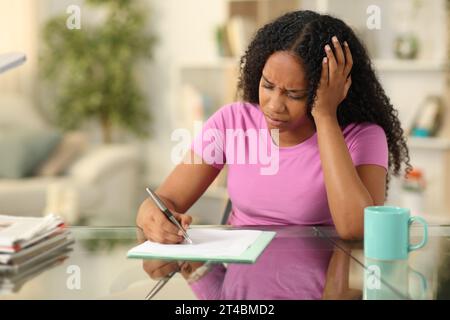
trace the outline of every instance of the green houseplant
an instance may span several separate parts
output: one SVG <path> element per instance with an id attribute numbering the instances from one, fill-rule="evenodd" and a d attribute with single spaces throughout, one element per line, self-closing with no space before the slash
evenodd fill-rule
<path id="1" fill-rule="evenodd" d="M 76 129 L 88 120 L 97 119 L 101 126 L 104 143 L 111 142 L 113 126 L 121 127 L 139 136 L 147 136 L 150 117 L 135 77 L 135 70 L 139 61 L 151 58 L 156 38 L 147 28 L 147 11 L 139 5 L 139 2 L 131 0 L 86 0 L 87 4 L 106 12 L 105 20 L 98 23 L 89 25 L 83 23 L 81 29 L 70 30 L 66 25 L 67 15 L 54 17 L 45 24 L 43 31 L 43 50 L 41 56 L 42 76 L 50 86 L 55 99 L 55 121 L 64 129 Z"/>

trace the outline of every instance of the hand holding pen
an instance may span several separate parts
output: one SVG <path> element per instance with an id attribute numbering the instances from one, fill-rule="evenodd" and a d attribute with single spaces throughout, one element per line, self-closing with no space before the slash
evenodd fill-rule
<path id="1" fill-rule="evenodd" d="M 167 208 L 171 203 L 164 198 L 160 199 L 152 190 L 148 189 L 147 191 L 149 195 L 148 199 L 141 204 L 136 221 L 137 225 L 142 231 L 147 239 L 151 241 L 166 244 L 176 244 L 190 241 L 185 239 L 189 237 L 185 231 L 191 223 L 192 217 L 186 214 L 177 213 L 173 208 L 174 207 Z M 157 197 L 162 205 L 160 207 L 155 200 Z M 152 193 L 155 197 L 151 197 Z"/>
<path id="2" fill-rule="evenodd" d="M 187 243 L 191 244 L 193 243 L 191 239 L 189 237 L 186 231 L 183 227 L 179 222 L 173 213 L 169 210 L 158 196 L 158 195 L 148 188 L 146 188 L 146 190 L 150 197 L 156 205 L 166 217 L 166 218 L 176 226 L 183 237 L 186 241 Z"/>

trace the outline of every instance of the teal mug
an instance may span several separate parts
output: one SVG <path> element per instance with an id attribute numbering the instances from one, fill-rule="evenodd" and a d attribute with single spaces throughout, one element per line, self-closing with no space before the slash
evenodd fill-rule
<path id="1" fill-rule="evenodd" d="M 428 237 L 428 229 L 426 221 L 422 218 L 417 216 L 410 216 L 410 210 L 406 208 L 387 206 L 373 206 L 364 208 L 364 255 L 368 258 L 382 260 L 396 260 L 407 259 L 409 252 L 422 248 L 427 243 Z M 423 238 L 421 242 L 415 245 L 410 244 L 410 228 L 413 222 L 417 222 L 423 225 Z"/>

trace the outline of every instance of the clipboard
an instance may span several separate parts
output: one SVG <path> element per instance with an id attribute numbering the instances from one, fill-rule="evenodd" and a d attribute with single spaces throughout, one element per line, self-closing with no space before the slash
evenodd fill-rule
<path id="1" fill-rule="evenodd" d="M 131 259 L 147 259 L 170 260 L 197 261 L 202 262 L 204 261 L 230 263 L 246 263 L 250 264 L 255 263 L 257 259 L 275 236 L 277 232 L 267 231 L 263 231 L 254 242 L 239 256 L 217 256 L 195 255 L 185 255 L 179 254 L 175 256 L 171 255 L 165 255 L 146 252 L 130 252 L 131 250 L 127 253 L 127 257 Z"/>

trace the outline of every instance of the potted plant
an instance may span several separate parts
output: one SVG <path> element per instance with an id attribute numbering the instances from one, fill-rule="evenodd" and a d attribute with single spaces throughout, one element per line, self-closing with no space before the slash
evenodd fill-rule
<path id="1" fill-rule="evenodd" d="M 81 29 L 70 30 L 66 25 L 67 16 L 54 17 L 46 23 L 43 30 L 43 50 L 41 56 L 42 67 L 41 72 L 42 76 L 51 87 L 51 92 L 55 99 L 55 121 L 64 129 L 75 129 L 94 118 L 101 125 L 103 141 L 107 143 L 112 142 L 112 131 L 114 127 L 121 127 L 139 136 L 144 136 L 148 134 L 150 115 L 135 77 L 135 70 L 140 61 L 151 58 L 156 38 L 147 28 L 147 10 L 141 7 L 138 2 L 127 0 L 86 0 L 87 4 L 105 12 L 105 20 L 89 25 L 83 22 Z"/>

